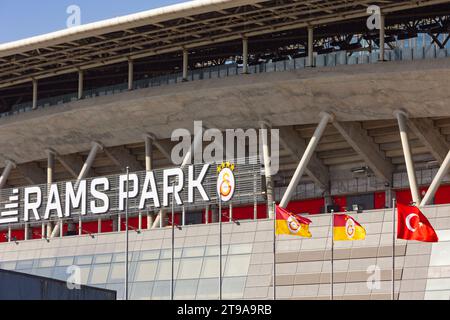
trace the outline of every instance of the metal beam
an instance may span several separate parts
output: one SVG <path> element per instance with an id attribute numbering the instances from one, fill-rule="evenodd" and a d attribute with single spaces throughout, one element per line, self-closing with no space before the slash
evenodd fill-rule
<path id="1" fill-rule="evenodd" d="M 305 140 L 301 138 L 297 131 L 292 127 L 283 127 L 279 129 L 280 131 L 280 143 L 283 148 L 289 152 L 291 156 L 294 161 L 299 162 L 304 154 L 307 147 Z M 312 155 L 305 172 L 314 182 L 315 184 L 324 189 L 328 189 L 329 181 L 328 169 L 316 155 Z"/>
<path id="2" fill-rule="evenodd" d="M 106 154 L 119 168 L 124 170 L 128 166 L 132 172 L 141 171 L 144 169 L 142 165 L 130 152 L 127 148 L 123 146 L 107 148 L 103 149 Z"/>
<path id="3" fill-rule="evenodd" d="M 433 120 L 426 118 L 412 118 L 408 120 L 408 126 L 411 130 L 419 139 L 430 152 L 437 161 L 442 164 L 447 154 L 450 147 L 446 140 L 435 126 Z"/>
<path id="4" fill-rule="evenodd" d="M 273 204 L 274 198 L 273 189 L 273 185 L 271 171 L 270 153 L 270 149 L 268 140 L 269 140 L 270 125 L 265 122 L 261 122 L 261 128 L 264 132 L 261 134 L 262 142 L 262 148 L 264 163 L 264 168 L 266 187 L 267 205 L 268 219 L 272 219 L 274 215 Z M 231 213 L 230 218 L 231 220 Z"/>
<path id="5" fill-rule="evenodd" d="M 310 67 L 314 67 L 314 27 L 312 26 L 308 26 L 307 30 L 308 32 L 308 65 L 306 66 Z"/>
<path id="6" fill-rule="evenodd" d="M 421 207 L 428 205 L 430 203 L 439 187 L 442 181 L 448 172 L 450 168 L 450 151 L 449 151 L 441 166 L 433 180 L 430 186 L 420 204 Z"/>
<path id="7" fill-rule="evenodd" d="M 77 181 L 80 181 L 86 178 L 92 165 L 94 161 L 98 151 L 103 149 L 103 146 L 97 142 L 93 141 L 92 144 L 91 149 L 87 158 L 77 178 Z"/>
<path id="8" fill-rule="evenodd" d="M 182 76 L 182 80 L 184 81 L 188 81 L 188 62 L 189 56 L 188 51 L 187 49 L 183 49 L 183 57 Z"/>
<path id="9" fill-rule="evenodd" d="M 46 183 L 46 175 L 44 171 L 37 163 L 33 162 L 32 162 L 30 163 L 29 163 L 17 165 L 17 169 L 23 176 L 28 183 L 32 185 L 42 184 Z"/>
<path id="10" fill-rule="evenodd" d="M 356 122 L 345 122 L 333 121 L 334 126 L 355 151 L 359 154 L 378 177 L 391 184 L 394 167 L 391 162 L 387 159 L 376 143 L 368 136 L 367 131 L 363 129 L 360 123 Z"/>
<path id="11" fill-rule="evenodd" d="M 150 133 L 148 133 L 147 136 L 151 139 L 154 146 L 162 153 L 164 157 L 170 160 L 171 160 L 171 143 L 167 141 L 159 141 L 156 137 L 156 136 Z"/>
<path id="12" fill-rule="evenodd" d="M 249 59 L 248 50 L 248 38 L 244 37 L 242 40 L 243 50 L 243 74 L 248 74 L 248 57 Z"/>
<path id="13" fill-rule="evenodd" d="M 0 177 L 0 189 L 3 189 L 5 186 L 10 174 L 12 170 L 12 169 L 16 168 L 16 164 L 12 161 L 10 160 L 6 160 L 5 167 L 3 170 L 2 174 Z"/>

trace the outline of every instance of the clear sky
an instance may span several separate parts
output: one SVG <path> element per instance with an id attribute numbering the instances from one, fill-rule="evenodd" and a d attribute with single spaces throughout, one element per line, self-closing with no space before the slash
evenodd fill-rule
<path id="1" fill-rule="evenodd" d="M 76 5 L 81 8 L 81 24 L 84 24 L 115 17 L 160 7 L 177 3 L 185 2 L 188 0 L 0 0 L 0 43 L 4 43 L 67 28 L 67 20 L 69 15 L 66 11 L 69 6 Z"/>

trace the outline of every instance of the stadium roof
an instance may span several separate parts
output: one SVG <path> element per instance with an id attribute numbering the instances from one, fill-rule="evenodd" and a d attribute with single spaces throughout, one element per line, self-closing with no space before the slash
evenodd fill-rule
<path id="1" fill-rule="evenodd" d="M 131 59 L 136 59 L 233 40 L 310 26 L 329 24 L 367 16 L 367 6 L 377 5 L 387 14 L 404 10 L 450 2 L 446 0 L 398 0 L 394 1 L 352 0 L 300 0 L 197 0 L 102 21 L 0 45 L 0 88 L 6 87 L 30 81 L 121 62 Z"/>

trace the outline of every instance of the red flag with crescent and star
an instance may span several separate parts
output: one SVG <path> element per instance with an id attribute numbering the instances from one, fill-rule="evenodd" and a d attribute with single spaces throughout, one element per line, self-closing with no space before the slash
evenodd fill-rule
<path id="1" fill-rule="evenodd" d="M 434 229 L 428 220 L 418 207 L 414 206 L 405 205 L 397 202 L 398 217 L 397 238 L 407 240 L 413 240 L 425 242 L 438 242 L 438 237 Z"/>

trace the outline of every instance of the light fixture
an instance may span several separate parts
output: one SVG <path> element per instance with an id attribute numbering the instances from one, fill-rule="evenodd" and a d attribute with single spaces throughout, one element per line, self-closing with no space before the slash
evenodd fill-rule
<path id="1" fill-rule="evenodd" d="M 351 172 L 355 174 L 363 174 L 367 173 L 369 168 L 366 166 L 362 166 L 360 167 L 356 167 L 351 169 Z"/>

